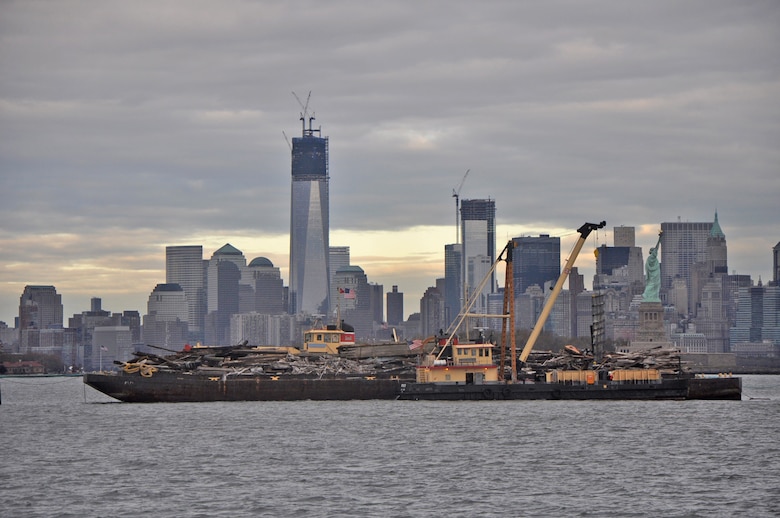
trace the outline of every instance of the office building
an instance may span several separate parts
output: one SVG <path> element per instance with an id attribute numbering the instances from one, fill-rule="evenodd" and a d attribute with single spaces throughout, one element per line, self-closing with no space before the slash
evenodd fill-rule
<path id="1" fill-rule="evenodd" d="M 207 307 L 206 305 L 207 314 L 215 311 L 218 307 L 218 298 L 221 292 L 224 296 L 224 288 L 220 288 L 218 272 L 220 264 L 227 262 L 232 263 L 236 268 L 238 283 L 250 284 L 249 276 L 243 276 L 246 269 L 246 260 L 242 252 L 228 243 L 213 253 L 207 264 Z M 238 286 L 236 286 L 236 297 L 238 297 Z M 235 311 L 238 312 L 238 306 Z"/>
<path id="2" fill-rule="evenodd" d="M 206 312 L 206 298 L 203 250 L 202 245 L 187 245 L 183 246 L 166 246 L 166 284 L 178 284 L 183 290 L 186 296 L 188 308 L 187 320 L 190 339 L 193 343 L 204 340 L 204 320 Z"/>
<path id="3" fill-rule="evenodd" d="M 475 298 L 475 304 L 470 308 L 471 313 L 487 313 L 488 295 L 494 292 L 496 287 L 495 278 L 495 272 L 491 270 L 496 254 L 495 231 L 495 216 L 496 212 L 495 201 L 491 199 L 467 199 L 461 201 L 460 212 L 462 244 L 462 253 L 461 276 L 465 290 L 465 300 L 469 301 Z M 486 326 L 482 318 L 472 324 Z M 483 284 L 486 277 L 490 278 Z"/>
<path id="4" fill-rule="evenodd" d="M 759 281 L 757 286 L 739 288 L 736 323 L 730 330 L 730 342 L 732 350 L 737 349 L 737 345 L 752 344 L 770 344 L 775 347 L 780 346 L 780 286 L 765 286 Z M 775 348 L 776 352 L 780 353 L 780 348 Z"/>
<path id="5" fill-rule="evenodd" d="M 63 307 L 60 294 L 57 294 L 55 286 L 27 285 L 24 289 L 23 293 L 20 297 L 19 310 L 19 323 L 18 330 L 19 334 L 18 351 L 23 353 L 60 354 L 64 338 L 63 331 Z"/>
<path id="6" fill-rule="evenodd" d="M 329 249 L 329 261 L 331 300 L 332 302 L 334 293 L 333 289 L 335 285 L 334 279 L 335 273 L 341 268 L 350 266 L 350 246 L 331 246 Z"/>
<path id="7" fill-rule="evenodd" d="M 458 243 L 445 245 L 445 286 L 444 290 L 445 302 L 445 315 L 444 319 L 448 326 L 453 323 L 459 314 L 464 304 L 463 295 L 462 272 L 462 245 Z"/>
<path id="8" fill-rule="evenodd" d="M 247 273 L 251 280 L 253 289 L 254 303 L 251 310 L 261 314 L 278 315 L 286 312 L 283 281 L 281 277 L 280 269 L 274 266 L 272 262 L 267 258 L 263 257 L 257 257 L 251 261 L 247 268 Z"/>
<path id="9" fill-rule="evenodd" d="M 635 246 L 635 227 L 613 227 L 613 236 L 614 246 L 601 245 L 597 250 L 596 257 L 596 274 L 594 278 L 594 289 L 613 287 L 624 289 L 629 289 L 635 294 L 641 294 L 644 288 L 644 266 L 642 248 Z"/>
<path id="10" fill-rule="evenodd" d="M 512 238 L 515 246 L 513 253 L 513 277 L 515 293 L 515 297 L 525 293 L 529 287 L 535 285 L 543 289 L 545 283 L 550 282 L 555 283 L 560 275 L 560 237 L 552 237 L 547 234 L 542 234 L 537 237 L 520 237 Z"/>
<path id="11" fill-rule="evenodd" d="M 93 368 L 102 371 L 116 370 L 115 361 L 126 362 L 133 359 L 133 344 L 131 338 L 131 331 L 129 327 L 125 326 L 98 326 L 93 329 L 93 338 L 91 346 L 91 356 L 93 360 Z"/>
<path id="12" fill-rule="evenodd" d="M 439 334 L 440 330 L 446 330 L 446 326 L 444 320 L 444 297 L 442 290 L 444 283 L 444 279 L 437 279 L 437 287 L 428 287 L 420 300 L 420 333 L 422 337 L 427 337 Z"/>
<path id="13" fill-rule="evenodd" d="M 157 284 L 147 300 L 147 312 L 143 317 L 144 343 L 148 345 L 174 350 L 180 350 L 188 341 L 189 336 L 188 331 L 189 306 L 186 294 L 182 287 L 174 283 Z"/>
<path id="14" fill-rule="evenodd" d="M 207 270 L 207 313 L 205 321 L 205 341 L 210 345 L 229 345 L 230 325 L 230 316 L 240 312 L 240 287 L 243 271 L 246 267 L 246 262 L 242 252 L 227 244 L 214 253 L 208 263 Z"/>
<path id="15" fill-rule="evenodd" d="M 392 291 L 386 294 L 387 313 L 387 317 L 386 321 L 388 325 L 393 326 L 401 324 L 404 320 L 403 293 L 398 291 L 398 285 L 392 285 Z"/>
<path id="16" fill-rule="evenodd" d="M 19 329 L 48 329 L 63 328 L 63 307 L 61 297 L 54 286 L 29 285 L 24 288 L 23 293 L 20 298 L 19 311 Z"/>
<path id="17" fill-rule="evenodd" d="M 290 241 L 289 292 L 290 313 L 328 314 L 330 305 L 329 230 L 329 203 L 328 138 L 320 137 L 320 130 L 311 128 L 313 117 L 309 119 L 309 126 L 307 130 L 305 116 L 302 116 L 303 130 L 301 137 L 293 138 L 292 149 L 292 169 Z"/>
<path id="18" fill-rule="evenodd" d="M 356 339 L 361 340 L 371 339 L 373 333 L 374 313 L 371 303 L 371 291 L 366 274 L 360 266 L 352 265 L 338 269 L 335 274 L 332 300 L 334 304 L 334 313 L 346 322 L 354 327 Z"/>
<path id="19" fill-rule="evenodd" d="M 251 345 L 261 345 L 290 346 L 297 345 L 292 338 L 292 333 L 296 331 L 295 320 L 293 316 L 286 314 L 263 314 L 254 312 L 232 315 L 230 321 L 230 342 L 236 344 L 246 340 Z"/>
<path id="20" fill-rule="evenodd" d="M 698 300 L 698 291 L 695 286 L 694 275 L 694 264 L 708 261 L 710 249 L 707 244 L 715 225 L 717 234 L 720 230 L 716 213 L 715 222 L 667 222 L 661 223 L 661 266 L 660 270 L 661 278 L 661 301 L 666 301 L 675 279 L 684 279 L 687 290 L 687 307 L 677 307 L 678 314 L 695 316 L 696 307 Z M 725 235 L 722 240 L 725 246 Z"/>
<path id="21" fill-rule="evenodd" d="M 368 290 L 369 303 L 371 310 L 373 326 L 377 327 L 381 326 L 385 321 L 384 310 L 384 287 L 380 284 L 370 282 L 367 286 Z"/>

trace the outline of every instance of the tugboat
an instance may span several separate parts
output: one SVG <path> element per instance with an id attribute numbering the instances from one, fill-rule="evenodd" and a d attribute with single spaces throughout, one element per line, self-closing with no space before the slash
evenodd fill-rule
<path id="1" fill-rule="evenodd" d="M 703 378 L 680 372 L 669 376 L 664 375 L 657 369 L 636 368 L 608 370 L 580 369 L 555 369 L 518 378 L 518 364 L 525 365 L 569 273 L 590 232 L 605 226 L 606 222 L 586 223 L 577 230 L 580 236 L 557 281 L 521 353 L 517 358 L 514 337 L 513 271 L 512 254 L 514 244 L 511 240 L 501 253 L 488 277 L 500 261 L 506 261 L 506 282 L 503 314 L 496 316 L 504 319 L 500 362 L 496 363 L 492 355 L 497 345 L 483 340 L 472 343 L 458 344 L 455 333 L 467 317 L 476 297 L 469 302 L 451 327 L 452 333 L 437 354 L 425 355 L 416 370 L 416 381 L 412 383 L 401 383 L 400 400 L 528 400 L 533 399 L 616 400 L 659 400 L 710 399 L 741 400 L 741 378 L 725 376 Z M 507 345 L 509 341 L 511 374 L 507 377 L 505 368 Z"/>

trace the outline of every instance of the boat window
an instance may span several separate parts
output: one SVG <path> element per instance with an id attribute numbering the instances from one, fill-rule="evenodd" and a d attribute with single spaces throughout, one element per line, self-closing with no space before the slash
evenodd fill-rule
<path id="1" fill-rule="evenodd" d="M 476 349 L 472 349 L 471 351 L 471 355 L 472 357 L 476 356 Z"/>

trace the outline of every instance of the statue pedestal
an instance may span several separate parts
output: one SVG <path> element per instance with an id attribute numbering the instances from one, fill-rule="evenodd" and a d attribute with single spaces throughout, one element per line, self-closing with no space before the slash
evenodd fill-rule
<path id="1" fill-rule="evenodd" d="M 674 348 L 673 344 L 669 341 L 664 324 L 664 310 L 661 302 L 641 302 L 639 309 L 639 328 L 634 339 L 629 346 L 629 351 L 634 352 L 644 350 L 661 346 L 665 348 Z"/>

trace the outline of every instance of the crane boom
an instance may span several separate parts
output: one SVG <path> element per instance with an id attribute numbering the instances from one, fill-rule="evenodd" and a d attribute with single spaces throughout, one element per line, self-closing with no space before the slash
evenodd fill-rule
<path id="1" fill-rule="evenodd" d="M 471 169 L 467 169 L 458 187 L 452 191 L 452 195 L 455 199 L 456 231 L 456 244 L 460 243 L 459 242 L 459 198 L 461 189 Z"/>
<path id="2" fill-rule="evenodd" d="M 525 363 L 547 319 L 567 277 L 585 241 L 590 233 L 594 230 L 602 228 L 607 224 L 604 220 L 597 224 L 593 223 L 586 223 L 576 231 L 580 234 L 572 253 L 568 259 L 554 287 L 552 292 L 548 298 L 538 319 L 519 357 L 520 363 Z"/>

